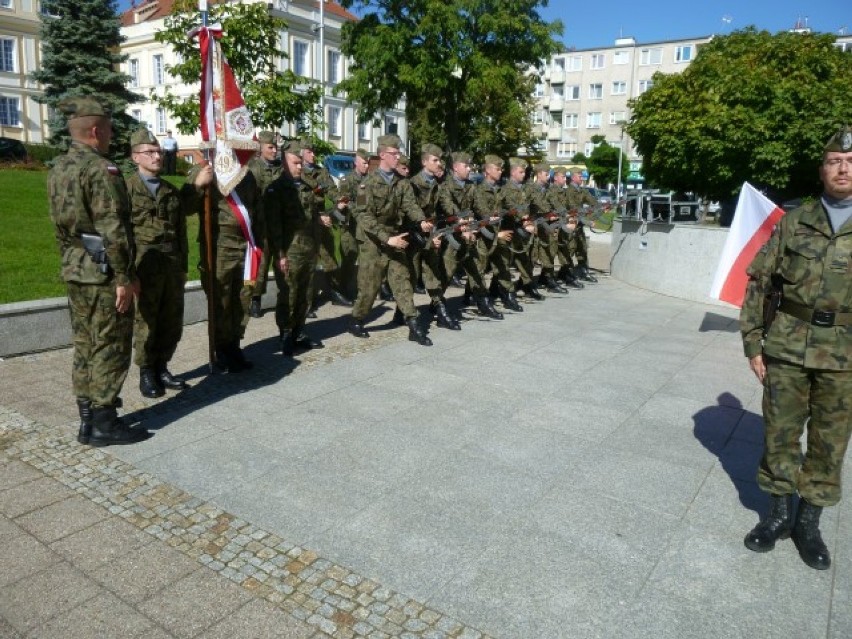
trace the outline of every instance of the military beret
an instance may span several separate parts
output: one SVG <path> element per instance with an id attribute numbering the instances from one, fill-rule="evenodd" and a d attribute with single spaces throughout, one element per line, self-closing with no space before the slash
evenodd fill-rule
<path id="1" fill-rule="evenodd" d="M 299 155 L 303 147 L 302 146 L 299 140 L 287 140 L 282 143 L 280 147 L 281 151 L 295 155 Z"/>
<path id="2" fill-rule="evenodd" d="M 494 155 L 486 155 L 484 159 L 484 165 L 493 165 L 497 167 L 502 168 L 504 164 L 503 159 L 498 156 Z"/>
<path id="3" fill-rule="evenodd" d="M 471 160 L 470 154 L 463 152 L 453 152 L 451 158 L 453 163 L 459 163 L 470 164 Z"/>
<path id="4" fill-rule="evenodd" d="M 58 107 L 68 120 L 81 117 L 90 116 L 104 116 L 108 117 L 111 115 L 109 110 L 97 100 L 93 98 L 84 96 L 74 96 L 63 99 L 58 103 Z"/>
<path id="5" fill-rule="evenodd" d="M 443 155 L 443 150 L 438 146 L 430 143 L 426 143 L 421 147 L 421 151 L 422 155 L 429 155 L 441 158 L 440 157 Z"/>
<path id="6" fill-rule="evenodd" d="M 366 161 L 369 161 L 370 156 L 369 152 L 362 148 L 359 148 L 356 153 L 356 155 Z"/>
<path id="7" fill-rule="evenodd" d="M 509 160 L 509 164 L 511 168 L 519 168 L 517 167 L 527 168 L 528 162 L 522 158 L 516 157 L 511 157 Z"/>
<path id="8" fill-rule="evenodd" d="M 548 172 L 548 174 L 550 170 L 550 166 L 546 163 L 537 163 L 534 167 L 534 171 L 537 173 L 544 172 Z"/>
<path id="9" fill-rule="evenodd" d="M 852 127 L 845 125 L 838 130 L 827 142 L 824 148 L 824 151 L 829 152 L 848 152 L 852 151 Z"/>
<path id="10" fill-rule="evenodd" d="M 155 145 L 159 145 L 159 141 L 153 134 L 153 133 L 146 128 L 142 128 L 132 132 L 130 139 L 130 145 L 131 149 L 144 144 Z"/>
<path id="11" fill-rule="evenodd" d="M 398 163 L 401 165 L 406 166 L 406 167 L 410 165 L 410 158 L 404 153 L 400 155 Z"/>
<path id="12" fill-rule="evenodd" d="M 563 175 L 567 175 L 567 169 L 564 167 L 559 166 L 561 167 L 555 167 L 553 171 L 555 176 L 557 174 Z"/>
<path id="13" fill-rule="evenodd" d="M 276 142 L 275 134 L 271 131 L 261 131 L 258 135 L 258 142 L 265 144 L 275 144 Z"/>
<path id="14" fill-rule="evenodd" d="M 379 136 L 377 141 L 379 149 L 387 148 L 390 147 L 395 148 L 399 148 L 401 141 L 399 137 L 395 135 L 391 134 Z"/>
<path id="15" fill-rule="evenodd" d="M 304 136 L 298 141 L 301 150 L 309 150 L 314 151 L 314 143 L 312 139 L 308 136 Z"/>

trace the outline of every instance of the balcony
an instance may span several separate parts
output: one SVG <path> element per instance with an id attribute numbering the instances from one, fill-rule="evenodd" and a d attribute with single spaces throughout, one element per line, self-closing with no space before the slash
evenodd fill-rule
<path id="1" fill-rule="evenodd" d="M 563 96 L 559 95 L 551 95 L 548 104 L 548 108 L 551 112 L 556 111 L 562 111 L 564 106 L 564 100 Z"/>
<path id="2" fill-rule="evenodd" d="M 548 128 L 548 140 L 553 140 L 560 141 L 562 138 L 562 128 L 560 124 L 551 124 Z"/>
<path id="3" fill-rule="evenodd" d="M 549 80 L 551 84 L 559 84 L 564 83 L 565 79 L 565 73 L 564 69 L 560 68 L 551 68 L 549 75 Z"/>

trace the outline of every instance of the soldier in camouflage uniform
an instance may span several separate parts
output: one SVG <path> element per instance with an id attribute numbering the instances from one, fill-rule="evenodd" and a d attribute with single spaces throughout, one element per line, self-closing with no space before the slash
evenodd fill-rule
<path id="1" fill-rule="evenodd" d="M 275 134 L 270 131 L 262 131 L 257 136 L 260 147 L 258 155 L 251 159 L 248 165 L 258 185 L 259 192 L 264 193 L 266 189 L 281 173 L 281 163 L 278 153 L 278 147 Z M 250 305 L 250 317 L 261 318 L 263 313 L 261 299 L 266 290 L 266 284 L 271 261 L 271 255 L 265 238 L 256 238 L 263 251 L 263 257 L 259 270 Z"/>
<path id="2" fill-rule="evenodd" d="M 117 167 L 104 157 L 112 137 L 111 119 L 108 111 L 92 97 L 71 97 L 59 102 L 59 108 L 66 118 L 72 142 L 68 152 L 56 159 L 48 178 L 50 212 L 62 261 L 62 276 L 67 288 L 74 349 L 72 381 L 81 420 L 78 436 L 79 443 L 101 446 L 134 443 L 149 437 L 147 431 L 129 426 L 117 417 L 118 397 L 130 365 L 134 298 L 140 291 L 135 272 L 128 198 L 124 182 Z"/>
<path id="3" fill-rule="evenodd" d="M 573 254 L 577 261 L 576 276 L 583 281 L 594 283 L 598 281 L 589 271 L 588 266 L 587 240 L 585 235 L 584 226 L 580 221 L 573 235 Z M 580 171 L 573 171 L 571 179 L 571 183 L 568 187 L 568 200 L 570 209 L 579 209 L 584 206 L 597 207 L 599 203 L 589 192 L 582 188 L 582 175 Z"/>
<path id="4" fill-rule="evenodd" d="M 574 273 L 574 261 L 572 256 L 576 246 L 575 234 L 577 230 L 577 222 L 575 218 L 570 218 L 565 225 L 561 226 L 551 237 L 551 253 L 554 257 L 554 268 L 557 256 L 561 264 L 555 278 L 562 281 L 570 288 L 583 289 L 584 285 L 578 280 Z M 572 208 L 569 199 L 570 192 L 567 186 L 566 169 L 558 167 L 554 170 L 553 181 L 548 190 L 548 199 L 551 206 L 551 210 L 556 211 L 563 209 L 567 212 Z"/>
<path id="5" fill-rule="evenodd" d="M 514 157 L 509 160 L 510 168 L 509 178 L 500 190 L 497 200 L 498 209 L 503 212 L 515 209 L 521 212 L 515 216 L 514 224 L 516 230 L 513 234 L 510 246 L 515 267 L 519 273 L 519 281 L 516 287 L 525 292 L 527 297 L 537 300 L 543 300 L 544 296 L 538 291 L 533 278 L 533 263 L 530 255 L 531 245 L 531 240 L 526 240 L 521 237 L 520 229 L 532 236 L 535 232 L 535 225 L 523 210 L 528 209 L 529 203 L 523 182 L 528 163 L 520 158 Z"/>
<path id="6" fill-rule="evenodd" d="M 212 226 L 214 270 L 213 291 L 209 289 L 206 263 L 207 247 L 205 233 L 203 194 L 201 187 L 195 187 L 196 203 L 194 207 L 200 218 L 198 237 L 200 249 L 202 284 L 209 299 L 212 295 L 215 317 L 215 332 L 214 337 L 217 367 L 222 372 L 236 373 L 253 368 L 253 363 L 246 358 L 240 346 L 249 318 L 249 308 L 255 282 L 248 282 L 243 278 L 248 241 L 236 216 L 226 199 L 216 186 L 216 174 L 209 188 L 211 200 L 211 222 Z M 247 171 L 244 177 L 233 189 L 248 212 L 254 238 L 264 238 L 261 220 L 257 210 L 260 198 L 253 172 Z M 198 173 L 204 169 L 205 164 L 199 164 L 190 171 L 186 181 L 194 183 Z"/>
<path id="7" fill-rule="evenodd" d="M 422 233 L 430 233 L 433 225 L 426 221 L 422 211 L 417 205 L 409 184 L 394 172 L 400 155 L 398 136 L 384 135 L 378 139 L 379 167 L 367 176 L 358 206 L 363 208 L 358 224 L 361 245 L 358 276 L 358 295 L 352 311 L 352 322 L 348 331 L 357 337 L 365 338 L 369 336 L 363 324 L 371 309 L 385 274 L 409 330 L 409 339 L 425 346 L 433 344 L 425 332 L 418 324 L 406 253 L 408 232 L 404 229 L 418 222 Z"/>
<path id="8" fill-rule="evenodd" d="M 303 331 L 310 305 L 311 282 L 316 267 L 321 226 L 331 224 L 315 195 L 314 190 L 301 179 L 302 162 L 299 142 L 293 141 L 283 145 L 284 170 L 281 176 L 267 187 L 263 200 L 264 217 L 278 290 L 275 317 L 281 340 L 282 353 L 287 357 L 292 357 L 297 349 L 321 348 L 324 344 L 311 338 Z"/>
<path id="9" fill-rule="evenodd" d="M 352 301 L 342 292 L 345 288 L 335 251 L 335 238 L 332 221 L 321 226 L 319 233 L 320 240 L 318 261 L 322 268 L 324 277 L 315 278 L 312 284 L 311 295 L 313 299 L 324 293 L 334 305 L 352 307 Z M 344 209 L 346 205 L 340 201 L 338 190 L 328 170 L 315 164 L 315 153 L 313 143 L 309 138 L 303 138 L 300 142 L 302 162 L 302 181 L 312 189 L 320 209 L 329 213 L 334 206 L 340 211 Z M 318 306 L 318 301 L 314 301 L 314 306 Z M 327 220 L 333 219 L 328 215 Z"/>
<path id="10" fill-rule="evenodd" d="M 560 293 L 569 292 L 554 279 L 554 256 L 552 239 L 556 232 L 549 229 L 547 216 L 554 211 L 548 196 L 549 186 L 550 166 L 545 163 L 535 164 L 534 171 L 535 179 L 528 182 L 526 186 L 527 194 L 530 204 L 530 215 L 536 222 L 536 233 L 533 248 L 533 261 L 537 261 L 542 265 L 538 281 L 543 282 L 549 292 Z"/>
<path id="11" fill-rule="evenodd" d="M 495 319 L 503 319 L 503 314 L 497 311 L 487 293 L 484 283 L 484 278 L 480 268 L 478 245 L 483 241 L 472 228 L 466 226 L 464 232 L 456 238 L 460 245 L 457 250 L 448 245 L 445 250 L 444 267 L 448 275 L 455 272 L 458 264 L 462 265 L 467 276 L 467 282 L 465 292 L 465 304 L 469 303 L 471 294 L 481 315 Z M 469 180 L 471 156 L 464 152 L 454 152 L 452 156 L 452 173 L 441 185 L 441 195 L 439 199 L 439 207 L 445 217 L 453 216 L 471 218 L 472 214 L 475 187 Z"/>
<path id="12" fill-rule="evenodd" d="M 135 362 L 140 368 L 140 393 L 146 397 L 162 397 L 166 389 L 182 390 L 187 387 L 186 382 L 169 371 L 167 366 L 182 335 L 185 285 L 188 267 L 188 247 L 185 212 L 194 199 L 191 185 L 180 190 L 159 177 L 164 162 L 158 139 L 148 129 L 141 129 L 130 135 L 131 158 L 139 170 L 125 179 L 130 204 L 136 259 L 136 270 L 142 291 L 138 297 L 134 327 Z M 197 175 L 195 185 L 202 188 L 212 181 L 212 168 L 207 166 Z"/>
<path id="13" fill-rule="evenodd" d="M 503 160 L 496 155 L 485 155 L 483 170 L 485 179 L 474 189 L 472 207 L 475 219 L 487 229 L 492 237 L 486 237 L 484 230 L 478 246 L 478 260 L 479 271 L 484 274 L 491 263 L 492 275 L 489 292 L 492 299 L 499 297 L 504 307 L 515 312 L 523 312 L 523 307 L 517 302 L 510 272 L 512 231 L 499 228 L 499 212 L 498 199 L 500 191 L 499 181 L 502 173 Z"/>
<path id="14" fill-rule="evenodd" d="M 340 228 L 340 253 L 341 257 L 340 276 L 342 291 L 347 298 L 353 298 L 357 292 L 357 263 L 359 247 L 356 237 L 357 233 L 357 222 L 360 211 L 357 204 L 360 191 L 363 186 L 369 167 L 369 153 L 363 149 L 358 149 L 354 161 L 354 170 L 346 176 L 342 177 L 338 186 L 338 191 L 343 206 L 340 210 L 345 219 Z"/>
<path id="15" fill-rule="evenodd" d="M 458 318 L 450 314 L 444 300 L 444 292 L 448 286 L 451 274 L 446 273 L 444 262 L 444 244 L 439 237 L 431 239 L 420 235 L 425 244 L 419 249 L 419 255 L 413 256 L 415 264 L 419 261 L 424 284 L 430 299 L 430 309 L 435 316 L 439 327 L 460 331 L 461 326 Z M 424 144 L 421 150 L 422 170 L 409 181 L 417 202 L 427 219 L 434 220 L 438 213 L 438 202 L 441 191 L 436 175 L 440 169 L 442 149 L 435 144 Z M 414 245 L 413 250 L 417 251 L 418 247 Z"/>
<path id="16" fill-rule="evenodd" d="M 752 370 L 764 385 L 763 412 L 765 427 L 765 448 L 757 476 L 760 487 L 770 494 L 771 510 L 745 538 L 745 545 L 755 552 L 771 551 L 777 540 L 792 536 L 803 561 L 814 569 L 828 569 L 831 557 L 818 529 L 822 507 L 835 505 L 841 498 L 841 468 L 852 430 L 852 217 L 852 128 L 846 126 L 831 138 L 825 147 L 820 173 L 824 188 L 822 197 L 785 214 L 748 269 L 749 281 L 740 320 L 745 352 Z M 765 300 L 773 290 L 781 293 L 774 322 L 765 310 Z M 803 455 L 800 441 L 807 423 L 807 447 Z M 797 516 L 793 517 L 793 495 L 799 493 Z"/>

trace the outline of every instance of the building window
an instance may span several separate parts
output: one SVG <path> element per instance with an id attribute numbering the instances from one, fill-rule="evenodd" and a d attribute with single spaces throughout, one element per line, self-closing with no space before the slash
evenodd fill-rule
<path id="1" fill-rule="evenodd" d="M 309 73 L 308 59 L 309 43 L 302 41 L 296 39 L 293 43 L 293 65 L 292 69 L 295 74 L 299 76 L 308 77 Z"/>
<path id="2" fill-rule="evenodd" d="M 600 128 L 601 124 L 601 112 L 591 112 L 587 114 L 586 123 L 586 129 L 595 129 Z"/>
<path id="3" fill-rule="evenodd" d="M 368 124 L 363 122 L 358 124 L 358 136 L 360 140 L 369 140 L 370 138 Z"/>
<path id="4" fill-rule="evenodd" d="M 567 57 L 567 71 L 582 71 L 582 56 L 578 55 Z"/>
<path id="5" fill-rule="evenodd" d="M 604 68 L 605 64 L 605 54 L 591 54 L 591 60 L 590 69 L 600 69 Z"/>
<path id="6" fill-rule="evenodd" d="M 20 125 L 19 98 L 0 97 L 0 125 L 16 127 Z"/>
<path id="7" fill-rule="evenodd" d="M 340 80 L 341 73 L 340 72 L 340 52 L 329 50 L 327 58 L 327 81 L 332 85 L 336 85 Z"/>
<path id="8" fill-rule="evenodd" d="M 552 66 L 553 71 L 558 72 L 565 72 L 565 58 L 554 58 Z"/>
<path id="9" fill-rule="evenodd" d="M 576 85 L 566 87 L 565 98 L 568 100 L 572 100 L 572 101 L 580 99 L 580 86 Z"/>
<path id="10" fill-rule="evenodd" d="M 328 123 L 327 121 L 329 135 L 335 137 L 340 137 L 342 134 L 341 118 L 342 114 L 342 109 L 337 106 L 329 106 L 328 109 Z"/>
<path id="11" fill-rule="evenodd" d="M 545 88 L 543 83 L 536 83 L 534 88 L 533 97 L 537 98 L 541 98 L 545 96 Z"/>
<path id="12" fill-rule="evenodd" d="M 540 110 L 537 109 L 532 111 L 531 120 L 532 124 L 535 125 L 542 124 L 544 120 L 544 113 Z"/>
<path id="13" fill-rule="evenodd" d="M 644 66 L 651 65 L 660 65 L 662 62 L 662 48 L 652 48 L 650 49 L 642 49 L 640 53 L 640 65 Z"/>
<path id="14" fill-rule="evenodd" d="M 142 111 L 139 109 L 133 109 L 131 113 L 132 117 L 138 122 L 143 125 L 142 118 Z"/>
<path id="15" fill-rule="evenodd" d="M 638 87 L 638 94 L 641 95 L 653 86 L 653 80 L 640 80 Z"/>
<path id="16" fill-rule="evenodd" d="M 575 113 L 565 113 L 563 121 L 563 127 L 567 129 L 578 129 L 579 125 L 579 115 Z"/>
<path id="17" fill-rule="evenodd" d="M 588 158 L 592 154 L 594 150 L 600 144 L 596 144 L 590 141 L 585 143 L 584 148 L 584 153 Z"/>
<path id="18" fill-rule="evenodd" d="M 630 55 L 629 51 L 623 50 L 614 52 L 613 57 L 613 65 L 619 65 L 628 64 L 630 59 Z"/>
<path id="19" fill-rule="evenodd" d="M 560 158 L 571 158 L 577 154 L 577 142 L 558 142 L 556 148 L 556 156 Z"/>
<path id="20" fill-rule="evenodd" d="M 610 112 L 610 116 L 609 123 L 615 125 L 624 123 L 626 120 L 626 111 L 613 111 L 615 112 Z"/>
<path id="21" fill-rule="evenodd" d="M 158 85 L 164 84 L 164 71 L 163 54 L 155 54 L 153 57 L 153 84 Z"/>
<path id="22" fill-rule="evenodd" d="M 674 60 L 676 63 L 687 62 L 692 60 L 693 53 L 693 49 L 692 45 L 685 45 L 676 47 Z"/>
<path id="23" fill-rule="evenodd" d="M 128 74 L 130 78 L 130 87 L 139 87 L 139 63 L 138 59 L 130 59 L 128 62 Z"/>
<path id="24" fill-rule="evenodd" d="M 589 85 L 589 99 L 602 99 L 602 83 L 594 83 Z"/>
<path id="25" fill-rule="evenodd" d="M 551 97 L 564 97 L 564 85 L 560 84 L 551 86 Z"/>
<path id="26" fill-rule="evenodd" d="M 166 113 L 164 108 L 157 108 L 155 118 L 156 118 L 155 129 L 156 134 L 165 134 L 167 129 L 166 120 Z"/>
<path id="27" fill-rule="evenodd" d="M 2 38 L 0 41 L 0 71 L 10 72 L 15 73 L 15 48 L 16 40 L 9 38 Z"/>
<path id="28" fill-rule="evenodd" d="M 613 81 L 612 84 L 611 95 L 622 95 L 626 94 L 626 81 Z"/>
<path id="29" fill-rule="evenodd" d="M 398 123 L 396 115 L 386 115 L 384 119 L 385 134 L 398 134 Z"/>
<path id="30" fill-rule="evenodd" d="M 13 0 L 0 0 L 0 8 L 5 8 L 9 9 L 13 8 L 12 1 Z"/>

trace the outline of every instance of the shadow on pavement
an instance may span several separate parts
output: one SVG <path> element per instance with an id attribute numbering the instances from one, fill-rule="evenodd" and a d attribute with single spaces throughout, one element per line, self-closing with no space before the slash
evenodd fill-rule
<path id="1" fill-rule="evenodd" d="M 712 332 L 710 331 L 736 333 L 739 331 L 739 324 L 737 319 L 711 312 L 706 312 L 699 328 L 699 332 Z"/>

